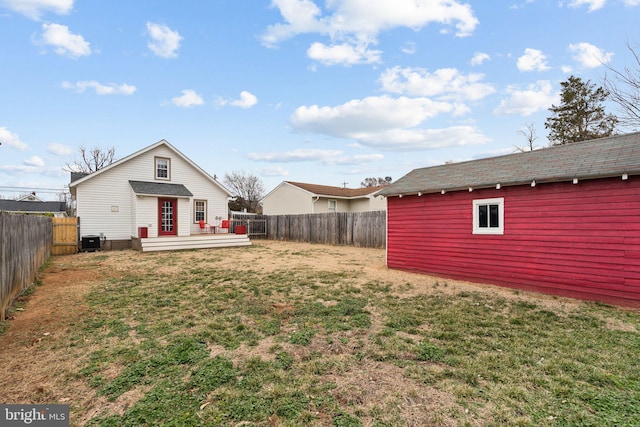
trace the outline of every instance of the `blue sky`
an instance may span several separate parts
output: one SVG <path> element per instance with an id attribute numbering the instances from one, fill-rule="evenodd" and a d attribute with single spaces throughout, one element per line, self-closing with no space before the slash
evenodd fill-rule
<path id="1" fill-rule="evenodd" d="M 603 62 L 617 69 L 635 65 L 626 44 L 640 44 L 640 0 L 198 0 L 172 1 L 0 0 L 0 193 L 9 198 L 32 191 L 51 201 L 70 181 L 64 165 L 72 163 L 80 147 L 114 148 L 119 159 L 164 138 L 213 176 L 240 170 L 261 177 L 267 192 L 284 180 L 357 188 L 365 178 L 390 176 L 395 180 L 415 168 L 508 153 L 528 142 L 517 132 L 532 123 L 537 135 L 536 146 L 548 145 L 544 123 L 552 104 L 559 104 L 560 83 L 573 75 L 600 85 L 607 70 Z"/>

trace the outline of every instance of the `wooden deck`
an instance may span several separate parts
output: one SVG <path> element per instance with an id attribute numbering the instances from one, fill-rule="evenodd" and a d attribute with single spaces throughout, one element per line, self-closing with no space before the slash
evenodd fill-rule
<path id="1" fill-rule="evenodd" d="M 140 246 L 137 248 L 143 252 L 150 252 L 174 250 L 199 249 L 246 246 L 250 246 L 251 242 L 247 234 L 222 233 L 220 234 L 206 234 L 194 235 L 183 237 L 166 237 L 144 238 L 139 239 Z"/>

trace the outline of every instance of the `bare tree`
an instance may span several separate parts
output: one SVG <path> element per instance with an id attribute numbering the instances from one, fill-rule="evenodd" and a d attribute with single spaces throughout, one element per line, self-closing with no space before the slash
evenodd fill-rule
<path id="1" fill-rule="evenodd" d="M 378 177 L 379 178 L 371 177 L 365 178 L 361 183 L 361 188 L 375 187 L 380 186 L 385 186 L 390 184 L 392 180 L 392 178 L 388 176 L 384 178 Z"/>
<path id="2" fill-rule="evenodd" d="M 527 146 L 525 147 L 515 146 L 516 150 L 519 152 L 533 151 L 536 147 L 534 145 L 535 140 L 538 139 L 533 123 L 526 123 L 526 129 L 522 129 L 516 132 L 521 135 L 525 138 L 527 142 Z"/>
<path id="3" fill-rule="evenodd" d="M 604 64 L 612 74 L 612 78 L 605 74 L 604 82 L 604 86 L 609 93 L 609 99 L 618 105 L 620 112 L 618 116 L 619 123 L 623 126 L 635 129 L 640 129 L 640 53 L 636 50 L 640 45 L 633 47 L 628 41 L 626 44 L 638 68 L 626 67 L 622 70 L 617 70 L 608 64 Z"/>
<path id="4" fill-rule="evenodd" d="M 63 202 L 65 203 L 66 211 L 66 215 L 70 217 L 75 215 L 75 210 L 73 206 L 73 203 L 71 195 L 68 191 L 63 192 L 57 193 L 58 201 Z"/>
<path id="5" fill-rule="evenodd" d="M 70 172 L 78 172 L 88 174 L 93 173 L 111 164 L 115 161 L 115 148 L 113 147 L 106 150 L 95 146 L 92 150 L 88 150 L 83 146 L 79 148 L 80 159 L 74 158 L 73 163 L 67 163 L 66 170 Z"/>
<path id="6" fill-rule="evenodd" d="M 262 181 L 257 176 L 241 171 L 235 171 L 230 174 L 225 174 L 223 182 L 237 199 L 229 204 L 231 210 L 247 210 L 247 212 L 258 213 L 260 209 L 259 202 L 264 193 L 264 187 Z"/>

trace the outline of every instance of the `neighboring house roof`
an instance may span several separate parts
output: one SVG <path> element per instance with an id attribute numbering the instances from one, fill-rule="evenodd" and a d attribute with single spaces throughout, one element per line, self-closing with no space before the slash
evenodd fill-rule
<path id="1" fill-rule="evenodd" d="M 37 196 L 35 192 L 32 192 L 17 199 L 17 201 L 33 201 L 44 202 L 44 200 Z"/>
<path id="2" fill-rule="evenodd" d="M 591 179 L 640 174 L 640 132 L 563 145 L 532 151 L 445 165 L 415 169 L 389 186 L 383 188 L 378 194 L 385 196 L 463 190 L 470 188 L 489 188 L 497 185 L 508 186 L 528 184 L 534 181 L 541 183 L 550 182 L 569 181 L 575 179 Z"/>
<path id="3" fill-rule="evenodd" d="M 80 172 L 71 172 L 71 175 L 70 182 L 74 182 L 91 174 L 88 173 Z"/>
<path id="4" fill-rule="evenodd" d="M 297 182 L 285 181 L 285 183 L 298 187 L 317 196 L 321 196 L 341 198 L 354 198 L 365 197 L 373 194 L 380 190 L 382 187 L 370 187 L 353 189 L 342 187 L 337 187 L 322 185 L 310 184 Z"/>
<path id="5" fill-rule="evenodd" d="M 66 202 L 44 201 L 45 202 L 37 201 L 27 201 L 5 200 L 0 200 L 0 211 L 19 212 L 36 212 L 43 213 L 66 212 Z"/>
<path id="6" fill-rule="evenodd" d="M 230 197 L 234 195 L 214 178 L 183 154 L 167 141 L 163 139 L 154 144 L 140 150 L 113 163 L 93 173 L 82 176 L 82 173 L 72 172 L 71 175 L 71 180 L 69 187 L 73 195 L 73 193 L 78 185 L 104 173 L 109 170 L 118 166 L 132 159 L 156 148 L 163 145 L 170 149 L 178 156 L 188 163 L 221 189 Z"/>
<path id="7" fill-rule="evenodd" d="M 158 195 L 165 196 L 188 197 L 192 197 L 193 195 L 184 185 L 180 184 L 160 183 L 152 182 L 136 181 L 130 180 L 129 183 L 134 192 L 139 195 Z"/>

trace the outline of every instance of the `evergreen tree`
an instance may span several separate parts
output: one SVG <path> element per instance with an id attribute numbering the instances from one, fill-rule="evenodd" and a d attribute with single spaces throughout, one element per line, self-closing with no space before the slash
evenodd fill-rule
<path id="1" fill-rule="evenodd" d="M 618 120 L 616 116 L 611 114 L 606 114 L 603 104 L 609 94 L 607 90 L 601 87 L 597 87 L 589 81 L 584 82 L 578 77 L 570 76 L 568 80 L 562 83 L 561 103 L 558 107 L 554 105 L 549 109 L 552 113 L 545 123 L 545 128 L 550 130 L 548 137 L 552 145 L 559 145 L 609 136 L 613 134 Z"/>

